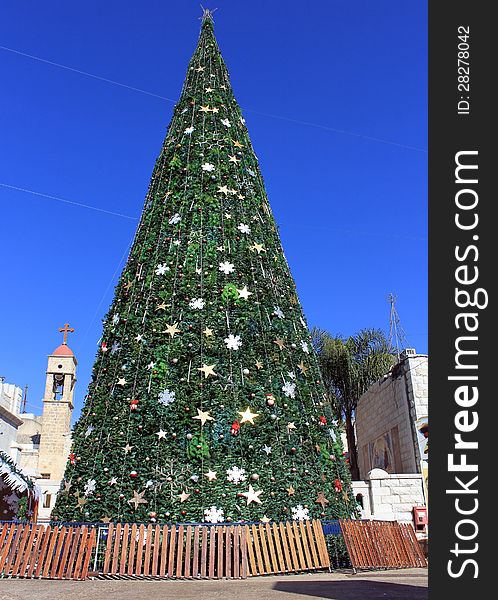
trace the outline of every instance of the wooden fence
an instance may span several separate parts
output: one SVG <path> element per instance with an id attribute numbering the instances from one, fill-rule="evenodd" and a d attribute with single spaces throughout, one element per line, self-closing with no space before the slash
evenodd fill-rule
<path id="1" fill-rule="evenodd" d="M 305 571 L 329 567 L 330 563 L 320 522 L 315 521 L 303 523 L 236 525 L 179 525 L 165 526 L 118 524 L 109 526 L 102 571 L 103 576 L 136 576 L 168 578 L 244 578 L 257 575 Z"/>
<path id="2" fill-rule="evenodd" d="M 87 579 L 90 561 L 96 538 L 96 529 L 85 526 L 76 527 L 66 526 L 57 527 L 29 524 L 19 524 L 14 523 L 0 525 L 0 575 L 15 577 L 63 579 Z"/>
<path id="3" fill-rule="evenodd" d="M 84 579 L 89 576 L 193 579 L 245 578 L 258 575 L 307 571 L 328 568 L 330 564 L 321 523 L 317 521 L 266 524 L 206 525 L 161 525 L 111 524 L 107 527 L 67 526 L 56 527 L 16 523 L 0 525 L 0 576 L 63 579 Z"/>
<path id="4" fill-rule="evenodd" d="M 357 569 L 426 567 L 427 563 L 419 544 L 411 524 L 403 524 L 396 522 L 382 521 L 340 520 L 340 525 L 352 566 Z"/>

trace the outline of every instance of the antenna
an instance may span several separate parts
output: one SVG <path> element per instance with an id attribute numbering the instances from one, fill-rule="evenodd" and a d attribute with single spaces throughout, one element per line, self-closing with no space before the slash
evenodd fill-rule
<path id="1" fill-rule="evenodd" d="M 404 349 L 410 347 L 404 331 L 401 325 L 400 319 L 396 307 L 397 298 L 395 294 L 389 292 L 387 299 L 390 305 L 390 323 L 389 330 L 388 347 L 390 351 L 396 350 L 396 354 L 399 362 L 401 351 Z"/>
<path id="2" fill-rule="evenodd" d="M 26 413 L 27 396 L 28 390 L 28 385 L 25 385 L 22 403 L 22 413 Z"/>

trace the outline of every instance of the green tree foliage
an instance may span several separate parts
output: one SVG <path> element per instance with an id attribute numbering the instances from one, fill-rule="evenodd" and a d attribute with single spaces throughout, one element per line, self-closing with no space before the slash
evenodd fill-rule
<path id="1" fill-rule="evenodd" d="M 329 404 L 333 413 L 337 419 L 343 419 L 348 443 L 350 467 L 353 480 L 359 479 L 359 474 L 357 452 L 353 421 L 354 414 L 361 395 L 376 381 L 389 372 L 395 361 L 395 357 L 389 349 L 388 342 L 383 332 L 378 329 L 364 329 L 354 336 L 347 338 L 340 336 L 332 336 L 324 330 L 314 328 L 312 332 L 313 346 L 319 358 L 323 381 L 326 387 Z"/>
<path id="2" fill-rule="evenodd" d="M 332 414 L 327 407 L 318 362 L 271 211 L 254 151 L 215 39 L 211 18 L 204 20 L 198 45 L 188 68 L 185 83 L 154 170 L 135 240 L 104 323 L 102 340 L 81 417 L 74 427 L 72 451 L 53 515 L 61 519 L 97 519 L 196 521 L 280 519 L 348 516 L 355 510 L 349 487 L 350 479 Z"/>

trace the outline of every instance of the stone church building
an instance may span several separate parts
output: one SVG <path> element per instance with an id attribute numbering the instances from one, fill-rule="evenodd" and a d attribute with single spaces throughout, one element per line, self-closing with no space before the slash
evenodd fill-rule
<path id="1" fill-rule="evenodd" d="M 71 422 L 76 375 L 77 359 L 67 343 L 67 334 L 75 330 L 66 325 L 59 330 L 64 333 L 63 343 L 56 348 L 48 357 L 42 415 L 21 412 L 17 402 L 14 408 L 16 432 L 9 435 L 8 448 L 2 448 L 15 462 L 24 474 L 35 480 L 41 492 L 38 513 L 39 521 L 49 519 L 63 476 L 71 445 Z M 5 418 L 0 415 L 0 422 Z"/>

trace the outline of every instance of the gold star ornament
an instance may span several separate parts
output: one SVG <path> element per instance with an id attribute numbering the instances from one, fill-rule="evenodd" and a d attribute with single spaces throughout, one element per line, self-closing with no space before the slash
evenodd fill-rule
<path id="1" fill-rule="evenodd" d="M 203 427 L 208 420 L 211 421 L 215 419 L 211 416 L 210 416 L 208 411 L 203 411 L 199 409 L 197 409 L 198 414 L 192 418 L 200 421 Z"/>
<path id="2" fill-rule="evenodd" d="M 178 323 L 174 323 L 173 325 L 168 325 L 166 326 L 166 330 L 162 333 L 166 333 L 169 334 L 172 339 L 175 335 L 175 334 L 180 332 L 180 331 L 177 326 L 178 326 Z"/>
<path id="3" fill-rule="evenodd" d="M 259 504 L 263 503 L 259 497 L 263 492 L 262 490 L 258 491 L 255 491 L 252 486 L 253 485 L 249 485 L 249 490 L 246 492 L 240 494 L 245 497 L 248 505 L 253 502 Z"/>
<path id="4" fill-rule="evenodd" d="M 207 473 L 204 474 L 210 482 L 217 479 L 216 472 L 215 472 L 210 469 Z"/>
<path id="5" fill-rule="evenodd" d="M 196 370 L 203 372 L 206 379 L 210 376 L 210 375 L 215 376 L 218 374 L 214 372 L 214 369 L 215 365 L 210 365 L 202 364 L 204 365 Z"/>
<path id="6" fill-rule="evenodd" d="M 238 411 L 238 414 L 242 416 L 240 423 L 248 422 L 254 425 L 254 418 L 258 417 L 260 415 L 256 413 L 252 413 L 249 407 L 247 407 L 245 411 Z"/>
<path id="7" fill-rule="evenodd" d="M 133 498 L 129 499 L 128 503 L 134 505 L 134 509 L 137 510 L 138 506 L 141 504 L 146 504 L 149 502 L 143 498 L 143 497 L 145 493 L 145 489 L 143 492 L 139 493 L 137 491 L 133 491 Z"/>
<path id="8" fill-rule="evenodd" d="M 316 500 L 314 501 L 322 506 L 322 508 L 325 508 L 327 504 L 329 504 L 330 501 L 326 498 L 323 492 L 319 492 Z"/>

